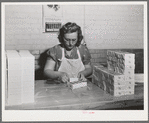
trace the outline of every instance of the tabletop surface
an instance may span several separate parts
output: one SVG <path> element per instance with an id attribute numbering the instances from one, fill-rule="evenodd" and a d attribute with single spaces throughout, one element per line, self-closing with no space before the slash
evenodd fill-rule
<path id="1" fill-rule="evenodd" d="M 135 94 L 133 95 L 127 95 L 123 96 L 115 97 L 100 89 L 100 88 L 89 81 L 88 80 L 87 87 L 85 87 L 80 89 L 76 89 L 72 90 L 68 88 L 66 84 L 55 81 L 45 80 L 39 80 L 35 81 L 35 101 L 34 103 L 18 105 L 14 106 L 6 106 L 5 109 L 8 110 L 56 110 L 81 110 L 92 109 L 96 109 L 96 107 L 99 107 L 99 109 L 108 109 L 112 107 L 124 107 L 136 105 L 142 105 L 143 103 L 144 90 L 143 89 L 143 84 L 141 83 L 135 85 Z"/>

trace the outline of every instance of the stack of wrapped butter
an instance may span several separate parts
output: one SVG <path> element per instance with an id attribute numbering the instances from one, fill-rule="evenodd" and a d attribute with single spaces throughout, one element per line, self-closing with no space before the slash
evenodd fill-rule
<path id="1" fill-rule="evenodd" d="M 113 72 L 127 75 L 134 74 L 135 64 L 135 54 L 130 53 L 126 52 L 118 51 L 109 51 L 108 49 L 107 54 L 107 58 L 108 70 L 115 71 Z"/>
<path id="2" fill-rule="evenodd" d="M 134 63 L 135 59 L 134 58 L 134 54 L 118 51 L 107 51 L 107 59 L 108 67 L 106 68 L 102 66 L 94 66 L 93 69 L 93 73 L 92 82 L 98 86 L 102 89 L 106 91 L 112 95 L 117 96 L 125 95 L 134 94 L 134 70 L 135 66 Z"/>
<path id="3" fill-rule="evenodd" d="M 19 52 L 15 50 L 7 50 L 6 53 L 6 70 L 7 68 L 6 75 L 6 105 L 18 105 L 24 103 L 30 103 L 34 102 L 34 58 L 35 60 L 34 56 L 29 53 L 29 51 L 21 50 Z"/>

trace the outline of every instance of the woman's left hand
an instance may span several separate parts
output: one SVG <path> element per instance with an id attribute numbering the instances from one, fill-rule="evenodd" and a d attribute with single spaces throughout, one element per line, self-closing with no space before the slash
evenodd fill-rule
<path id="1" fill-rule="evenodd" d="M 77 77 L 79 78 L 79 81 L 87 81 L 87 80 L 82 72 L 79 72 Z"/>

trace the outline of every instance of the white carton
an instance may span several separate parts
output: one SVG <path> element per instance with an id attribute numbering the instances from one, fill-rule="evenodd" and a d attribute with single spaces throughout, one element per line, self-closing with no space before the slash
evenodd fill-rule
<path id="1" fill-rule="evenodd" d="M 81 88 L 87 86 L 87 82 L 83 82 L 77 81 L 79 82 L 70 83 L 69 86 L 72 90 L 74 89 Z"/>
<path id="2" fill-rule="evenodd" d="M 17 51 L 13 50 L 7 50 L 6 53 L 7 61 L 6 59 L 7 69 L 6 67 L 7 71 L 7 96 L 8 100 L 7 98 L 8 105 L 16 105 L 21 104 L 21 91 L 22 87 L 21 82 L 21 59 Z"/>
<path id="3" fill-rule="evenodd" d="M 19 50 L 19 54 L 21 58 L 21 67 L 22 71 L 21 73 L 22 79 L 21 77 L 22 85 L 22 103 L 30 103 L 34 102 L 34 70 L 35 72 L 34 67 L 35 63 L 34 60 L 35 62 L 35 57 L 27 50 Z"/>

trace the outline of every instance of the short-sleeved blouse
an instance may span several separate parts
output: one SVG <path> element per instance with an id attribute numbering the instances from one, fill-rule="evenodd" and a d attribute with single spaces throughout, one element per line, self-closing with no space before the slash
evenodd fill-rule
<path id="1" fill-rule="evenodd" d="M 55 70 L 57 71 L 59 68 L 61 64 L 62 52 L 62 47 L 64 47 L 60 44 L 58 45 L 57 45 L 51 48 L 47 51 L 47 56 L 48 54 L 47 60 L 50 59 L 48 60 L 53 59 L 56 63 Z M 84 65 L 86 65 L 90 63 L 91 56 L 88 49 L 85 45 L 81 44 L 78 48 L 79 50 L 81 58 L 82 61 Z M 71 52 L 70 57 L 68 54 L 67 56 L 66 50 L 64 50 L 65 52 L 65 57 L 68 59 L 78 59 L 77 48 L 75 47 L 74 47 Z"/>

